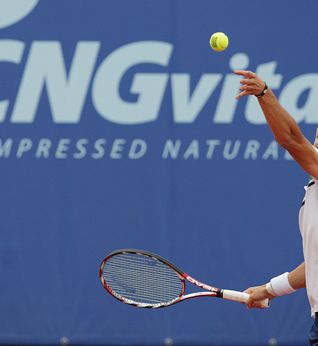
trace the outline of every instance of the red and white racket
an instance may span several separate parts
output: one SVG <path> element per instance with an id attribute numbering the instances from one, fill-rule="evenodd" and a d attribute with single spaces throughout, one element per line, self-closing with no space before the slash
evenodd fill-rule
<path id="1" fill-rule="evenodd" d="M 207 296 L 212 297 L 216 297 L 239 302 L 246 303 L 250 297 L 247 293 L 231 290 L 217 288 L 203 283 L 193 278 L 162 257 L 146 251 L 130 249 L 122 249 L 110 253 L 101 263 L 99 274 L 102 285 L 110 294 L 124 303 L 138 307 L 145 308 L 157 308 L 166 307 L 191 298 Z M 185 294 L 186 286 L 187 281 L 205 290 L 200 292 Z M 261 306 L 265 308 L 269 306 L 269 300 L 267 299 L 261 302 Z"/>

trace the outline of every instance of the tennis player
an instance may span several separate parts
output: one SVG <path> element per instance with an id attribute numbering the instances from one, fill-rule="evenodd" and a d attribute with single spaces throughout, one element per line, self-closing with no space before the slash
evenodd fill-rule
<path id="1" fill-rule="evenodd" d="M 304 262 L 292 271 L 284 273 L 271 279 L 268 283 L 260 286 L 247 288 L 246 292 L 250 294 L 250 298 L 247 304 L 249 308 L 260 307 L 259 301 L 266 298 L 272 298 L 292 293 L 301 288 L 306 288 L 311 308 L 311 313 L 315 320 L 309 335 L 309 345 L 318 346 L 318 128 L 317 130 L 315 140 L 313 145 L 306 139 L 296 122 L 292 117 L 280 104 L 272 91 L 260 77 L 253 72 L 240 70 L 236 70 L 234 73 L 243 77 L 241 81 L 240 91 L 236 98 L 239 99 L 244 96 L 252 95 L 256 96 L 261 107 L 267 122 L 272 131 L 277 142 L 288 151 L 303 169 L 306 172 L 312 177 L 307 185 L 304 199 L 300 211 L 299 220 L 299 224 L 303 242 Z"/>

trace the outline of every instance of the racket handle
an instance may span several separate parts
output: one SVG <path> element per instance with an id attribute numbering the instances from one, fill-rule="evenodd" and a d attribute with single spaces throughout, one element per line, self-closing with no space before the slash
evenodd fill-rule
<path id="1" fill-rule="evenodd" d="M 223 298 L 229 300 L 243 303 L 247 303 L 248 299 L 249 299 L 249 295 L 248 293 L 231 290 L 224 289 L 222 293 L 223 294 Z M 269 306 L 269 299 L 265 299 L 261 301 L 260 301 L 262 309 L 263 308 L 268 308 Z"/>

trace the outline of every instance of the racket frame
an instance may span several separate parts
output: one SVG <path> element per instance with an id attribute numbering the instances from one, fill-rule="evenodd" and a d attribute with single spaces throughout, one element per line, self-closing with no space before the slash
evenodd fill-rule
<path id="1" fill-rule="evenodd" d="M 99 276 L 103 287 L 113 296 L 120 301 L 133 306 L 145 308 L 159 308 L 169 306 L 185 300 L 197 297 L 209 296 L 223 298 L 223 290 L 210 286 L 199 281 L 184 272 L 179 268 L 161 256 L 148 251 L 133 249 L 121 249 L 112 252 L 104 258 L 100 265 L 99 272 Z M 109 286 L 103 276 L 104 267 L 109 259 L 114 256 L 127 253 L 143 255 L 159 261 L 166 265 L 176 272 L 181 282 L 181 290 L 179 296 L 169 302 L 156 304 L 141 303 L 137 303 L 118 294 Z M 205 292 L 200 292 L 192 293 L 184 295 L 186 287 L 186 280 L 195 285 L 207 291 Z"/>

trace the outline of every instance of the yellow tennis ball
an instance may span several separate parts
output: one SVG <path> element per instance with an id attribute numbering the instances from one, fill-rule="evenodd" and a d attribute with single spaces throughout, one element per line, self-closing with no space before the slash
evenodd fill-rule
<path id="1" fill-rule="evenodd" d="M 229 41 L 227 35 L 221 32 L 217 32 L 213 34 L 212 35 L 210 39 L 210 44 L 211 48 L 215 51 L 221 51 L 225 50 L 228 46 Z"/>

